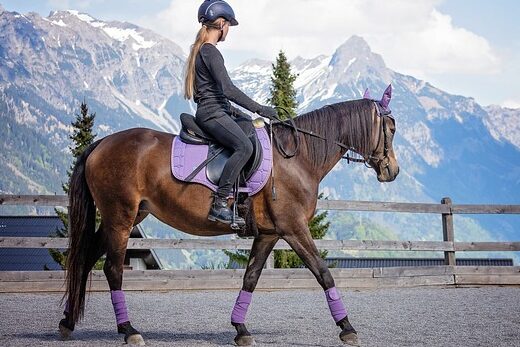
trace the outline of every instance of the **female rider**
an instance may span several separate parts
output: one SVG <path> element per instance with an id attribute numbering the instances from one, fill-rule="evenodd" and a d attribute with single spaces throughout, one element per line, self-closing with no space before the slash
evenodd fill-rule
<path id="1" fill-rule="evenodd" d="M 231 150 L 232 154 L 225 165 L 207 218 L 229 224 L 232 220 L 233 214 L 227 203 L 233 184 L 250 157 L 252 153 L 252 144 L 249 138 L 238 124 L 246 122 L 251 128 L 251 118 L 247 115 L 230 105 L 230 100 L 248 110 L 270 119 L 278 113 L 273 107 L 263 106 L 251 99 L 236 87 L 232 82 L 225 67 L 223 58 L 216 46 L 218 42 L 225 41 L 230 26 L 238 25 L 233 9 L 227 2 L 218 0 L 205 0 L 198 9 L 198 20 L 202 25 L 191 48 L 187 64 L 185 83 L 185 99 L 193 99 L 197 104 L 196 121 L 200 128 L 211 135 L 225 147 Z"/>

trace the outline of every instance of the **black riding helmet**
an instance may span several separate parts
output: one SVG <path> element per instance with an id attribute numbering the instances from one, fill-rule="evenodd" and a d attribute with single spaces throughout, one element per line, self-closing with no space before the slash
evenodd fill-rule
<path id="1" fill-rule="evenodd" d="M 233 10 L 229 4 L 225 1 L 217 0 L 205 0 L 200 6 L 198 12 L 198 20 L 200 23 L 211 22 L 222 16 L 226 21 L 230 22 L 230 26 L 234 26 L 238 25 L 238 21 L 235 19 L 235 15 Z"/>

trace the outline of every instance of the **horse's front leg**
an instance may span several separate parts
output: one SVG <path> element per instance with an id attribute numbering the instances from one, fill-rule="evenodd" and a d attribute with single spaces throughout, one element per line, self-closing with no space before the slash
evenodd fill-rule
<path id="1" fill-rule="evenodd" d="M 347 312 L 342 301 L 341 296 L 335 286 L 334 280 L 329 270 L 325 261 L 321 258 L 310 233 L 307 224 L 300 222 L 284 231 L 282 238 L 289 244 L 314 275 L 324 290 L 327 302 L 332 316 L 335 322 L 342 330 L 339 336 L 342 341 L 347 344 L 357 346 L 359 345 L 356 331 L 349 322 Z"/>
<path id="2" fill-rule="evenodd" d="M 252 298 L 252 293 L 256 286 L 264 265 L 269 255 L 279 238 L 277 235 L 267 235 L 261 234 L 254 239 L 246 271 L 244 275 L 242 288 L 236 300 L 231 316 L 231 324 L 236 328 L 237 334 L 234 340 L 237 345 L 242 346 L 248 346 L 254 344 L 254 339 L 248 331 L 245 325 L 245 320 L 248 308 Z"/>

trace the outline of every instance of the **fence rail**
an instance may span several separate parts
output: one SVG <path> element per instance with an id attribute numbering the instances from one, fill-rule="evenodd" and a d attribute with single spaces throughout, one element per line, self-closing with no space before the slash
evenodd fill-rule
<path id="1" fill-rule="evenodd" d="M 319 200 L 317 204 L 317 209 L 326 210 L 359 211 L 412 213 L 453 214 L 520 214 L 520 205 L 459 204 L 449 205 L 446 203 L 437 204 L 433 203 L 407 203 L 387 202 L 365 201 L 327 200 Z M 0 205 L 26 205 L 49 206 L 59 206 L 66 207 L 68 204 L 68 199 L 66 195 L 4 195 L 0 194 Z"/>
<path id="2" fill-rule="evenodd" d="M 455 242 L 455 233 L 453 223 L 453 214 L 520 214 L 520 205 L 511 205 L 453 204 L 450 198 L 443 198 L 440 204 L 329 200 L 318 200 L 317 209 L 327 210 L 441 214 L 442 220 L 443 241 L 337 240 L 314 240 L 318 249 L 331 250 L 417 251 L 444 251 L 445 266 L 412 268 L 338 269 L 331 269 L 337 284 L 352 287 L 362 287 L 436 285 L 455 284 L 459 285 L 490 284 L 507 284 L 520 285 L 520 267 L 467 267 L 455 266 L 455 253 L 461 251 L 520 251 L 520 242 Z M 168 271 L 125 271 L 125 289 L 130 290 L 191 289 L 214 289 L 240 286 L 244 270 L 172 270 Z M 127 249 L 251 249 L 252 239 L 221 240 L 213 239 L 129 239 Z M 59 271 L 46 272 L 0 272 L 0 292 L 11 291 L 21 291 L 62 290 L 64 272 Z M 312 288 L 318 285 L 307 269 L 272 269 L 272 259 L 269 260 L 267 268 L 262 275 L 259 286 L 266 289 L 285 288 Z M 68 238 L 32 237 L 0 237 L 0 248 L 52 248 L 63 249 L 68 247 Z M 68 198 L 64 195 L 0 195 L 0 205 L 68 206 Z M 102 272 L 93 272 L 94 276 L 93 288 L 103 290 L 106 286 Z M 291 249 L 287 243 L 281 239 L 274 249 Z"/>
<path id="3" fill-rule="evenodd" d="M 316 248 L 326 250 L 368 250 L 391 251 L 445 251 L 449 252 L 462 251 L 520 251 L 520 242 L 456 242 L 434 241 L 409 241 L 333 240 L 315 240 Z M 201 239 L 129 239 L 127 249 L 246 249 L 251 249 L 252 240 L 245 239 L 223 240 Z M 63 249 L 68 247 L 68 238 L 38 237 L 0 237 L 0 248 L 54 248 Z M 279 250 L 291 250 L 290 246 L 281 239 L 276 245 L 274 249 Z"/>
<path id="4" fill-rule="evenodd" d="M 356 269 L 345 269 L 333 268 L 329 270 L 334 278 L 336 286 L 351 288 L 373 288 L 460 285 L 520 285 L 520 267 L 502 267 L 446 266 L 433 266 L 429 267 L 370 268 Z M 241 287 L 245 269 L 233 269 L 218 270 L 124 270 L 123 290 L 130 290 L 198 290 L 221 289 L 237 289 Z M 63 292 L 65 275 L 64 271 L 10 272 L 0 272 L 0 292 Z M 264 269 L 258 283 L 257 289 L 263 290 L 284 289 L 320 289 L 319 284 L 308 269 Z M 109 289 L 103 271 L 93 271 L 91 283 L 89 289 L 95 291 L 105 291 Z"/>

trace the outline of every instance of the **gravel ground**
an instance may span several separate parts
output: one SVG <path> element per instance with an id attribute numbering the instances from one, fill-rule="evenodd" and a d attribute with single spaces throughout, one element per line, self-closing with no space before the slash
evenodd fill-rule
<path id="1" fill-rule="evenodd" d="M 358 332 L 363 346 L 520 346 L 520 287 L 447 288 L 429 287 L 354 291 L 342 290 L 343 299 L 349 311 L 350 320 Z M 233 346 L 234 330 L 229 323 L 230 312 L 238 291 L 173 291 L 169 292 L 127 292 L 127 301 L 133 325 L 141 331 L 148 346 Z M 85 319 L 76 327 L 73 340 L 63 342 L 58 339 L 57 326 L 60 319 L 59 294 L 0 294 L 0 346 L 122 346 L 122 336 L 116 334 L 114 317 L 108 293 L 92 293 L 88 301 Z M 296 290 L 292 291 L 256 291 L 248 315 L 248 328 L 255 337 L 258 346 L 342 346 L 338 336 L 339 328 L 335 326 L 328 310 L 323 292 L 318 290 Z"/>

